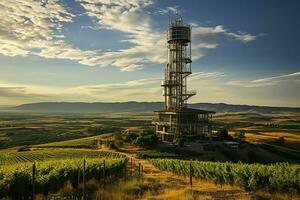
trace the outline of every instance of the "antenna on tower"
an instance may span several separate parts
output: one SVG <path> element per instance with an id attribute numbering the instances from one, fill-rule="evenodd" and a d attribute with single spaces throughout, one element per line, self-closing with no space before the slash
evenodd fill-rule
<path id="1" fill-rule="evenodd" d="M 171 22 L 177 22 L 175 21 L 180 22 L 182 22 L 183 21 L 181 11 L 177 9 L 175 10 L 169 10 L 168 12 L 169 20 L 169 24 L 173 23 Z"/>
<path id="2" fill-rule="evenodd" d="M 168 11 L 169 24 L 171 24 L 172 20 L 173 21 L 172 17 L 173 15 L 171 10 Z"/>
<path id="3" fill-rule="evenodd" d="M 179 21 L 183 21 L 182 17 L 181 12 L 180 10 L 176 10 L 175 15 L 176 19 L 174 20 Z"/>

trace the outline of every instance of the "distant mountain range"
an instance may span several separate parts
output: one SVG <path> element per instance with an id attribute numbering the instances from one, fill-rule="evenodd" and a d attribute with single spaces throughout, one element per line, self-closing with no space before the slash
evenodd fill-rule
<path id="1" fill-rule="evenodd" d="M 90 103 L 85 103 L 77 102 L 79 103 L 63 102 L 46 102 L 26 104 L 20 105 L 10 109 L 24 111 L 49 112 L 149 112 L 163 109 L 165 105 L 161 102 L 136 102 L 132 101 L 130 102 L 106 103 L 102 102 Z M 189 104 L 189 107 L 197 109 L 209 110 L 219 112 L 245 112 L 254 111 L 263 113 L 280 112 L 300 112 L 300 108 L 292 107 L 278 107 L 262 106 L 240 105 L 234 105 L 222 103 L 196 103 L 192 104 Z"/>

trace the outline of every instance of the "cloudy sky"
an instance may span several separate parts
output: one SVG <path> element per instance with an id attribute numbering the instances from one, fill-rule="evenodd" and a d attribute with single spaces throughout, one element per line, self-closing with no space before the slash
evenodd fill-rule
<path id="1" fill-rule="evenodd" d="M 192 25 L 193 74 L 188 82 L 190 89 L 195 89 L 198 94 L 191 98 L 190 102 L 220 102 L 238 104 L 284 106 L 300 106 L 300 1 L 296 0 L 283 1 L 278 0 L 128 0 L 0 0 L 0 105 L 14 105 L 31 102 L 50 101 L 112 102 L 121 101 L 163 101 L 160 84 L 166 61 L 166 52 L 165 29 L 168 24 L 170 16 L 180 12 L 184 20 Z"/>

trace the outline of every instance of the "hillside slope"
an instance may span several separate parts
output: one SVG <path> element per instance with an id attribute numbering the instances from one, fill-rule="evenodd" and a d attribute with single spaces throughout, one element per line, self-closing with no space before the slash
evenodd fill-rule
<path id="1" fill-rule="evenodd" d="M 164 105 L 162 102 L 134 102 L 132 101 L 130 102 L 105 103 L 103 102 L 89 103 L 77 102 L 79 103 L 63 102 L 44 102 L 38 103 L 24 104 L 11 109 L 18 110 L 28 111 L 57 112 L 151 112 L 151 111 L 163 109 Z M 195 103 L 188 106 L 193 107 L 191 108 L 210 110 L 218 112 L 243 112 L 254 111 L 263 113 L 280 112 L 300 112 L 300 108 L 290 107 L 278 107 L 262 106 L 240 105 L 236 105 L 220 103 Z"/>

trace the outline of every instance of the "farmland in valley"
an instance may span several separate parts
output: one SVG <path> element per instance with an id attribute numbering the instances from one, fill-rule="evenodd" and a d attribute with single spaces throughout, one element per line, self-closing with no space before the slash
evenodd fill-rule
<path id="1" fill-rule="evenodd" d="M 188 143 L 182 148 L 160 143 L 154 147 L 143 147 L 119 141 L 127 133 L 137 133 L 145 128 L 149 129 L 152 117 L 150 113 L 109 113 L 103 114 L 87 113 L 83 114 L 25 113 L 10 112 L 1 114 L 0 129 L 0 184 L 5 185 L 9 182 L 15 185 L 28 182 L 28 188 L 24 190 L 14 190 L 5 186 L 0 192 L 2 196 L 30 195 L 33 163 L 36 163 L 36 180 L 35 187 L 37 194 L 47 196 L 51 193 L 62 191 L 64 195 L 73 195 L 78 191 L 82 196 L 83 186 L 82 174 L 83 170 L 83 160 L 86 159 L 86 175 L 87 189 L 91 194 L 112 199 L 116 198 L 113 194 L 130 198 L 152 198 L 159 194 L 167 199 L 177 196 L 183 199 L 191 197 L 188 178 L 190 159 L 192 159 L 193 173 L 193 194 L 208 198 L 249 198 L 253 196 L 282 199 L 298 198 L 299 156 L 299 113 L 258 113 L 254 112 L 220 113 L 215 116 L 214 125 L 215 130 L 226 128 L 232 136 L 240 132 L 245 133 L 245 140 L 238 151 L 222 145 L 208 150 L 200 149 L 192 143 Z M 103 160 L 106 160 L 108 177 L 106 190 L 102 190 Z M 139 165 L 143 166 L 143 182 L 139 177 Z M 269 165 L 270 162 L 291 162 L 294 164 L 275 164 Z M 100 140 L 107 147 L 98 146 Z M 272 182 L 266 185 L 265 178 Z M 288 194 L 284 194 L 285 189 L 291 192 Z M 245 162 L 243 163 L 228 163 L 228 161 L 235 162 Z M 132 157 L 134 164 L 130 163 Z M 254 162 L 263 164 L 250 164 Z M 58 185 L 55 181 L 60 180 Z"/>

